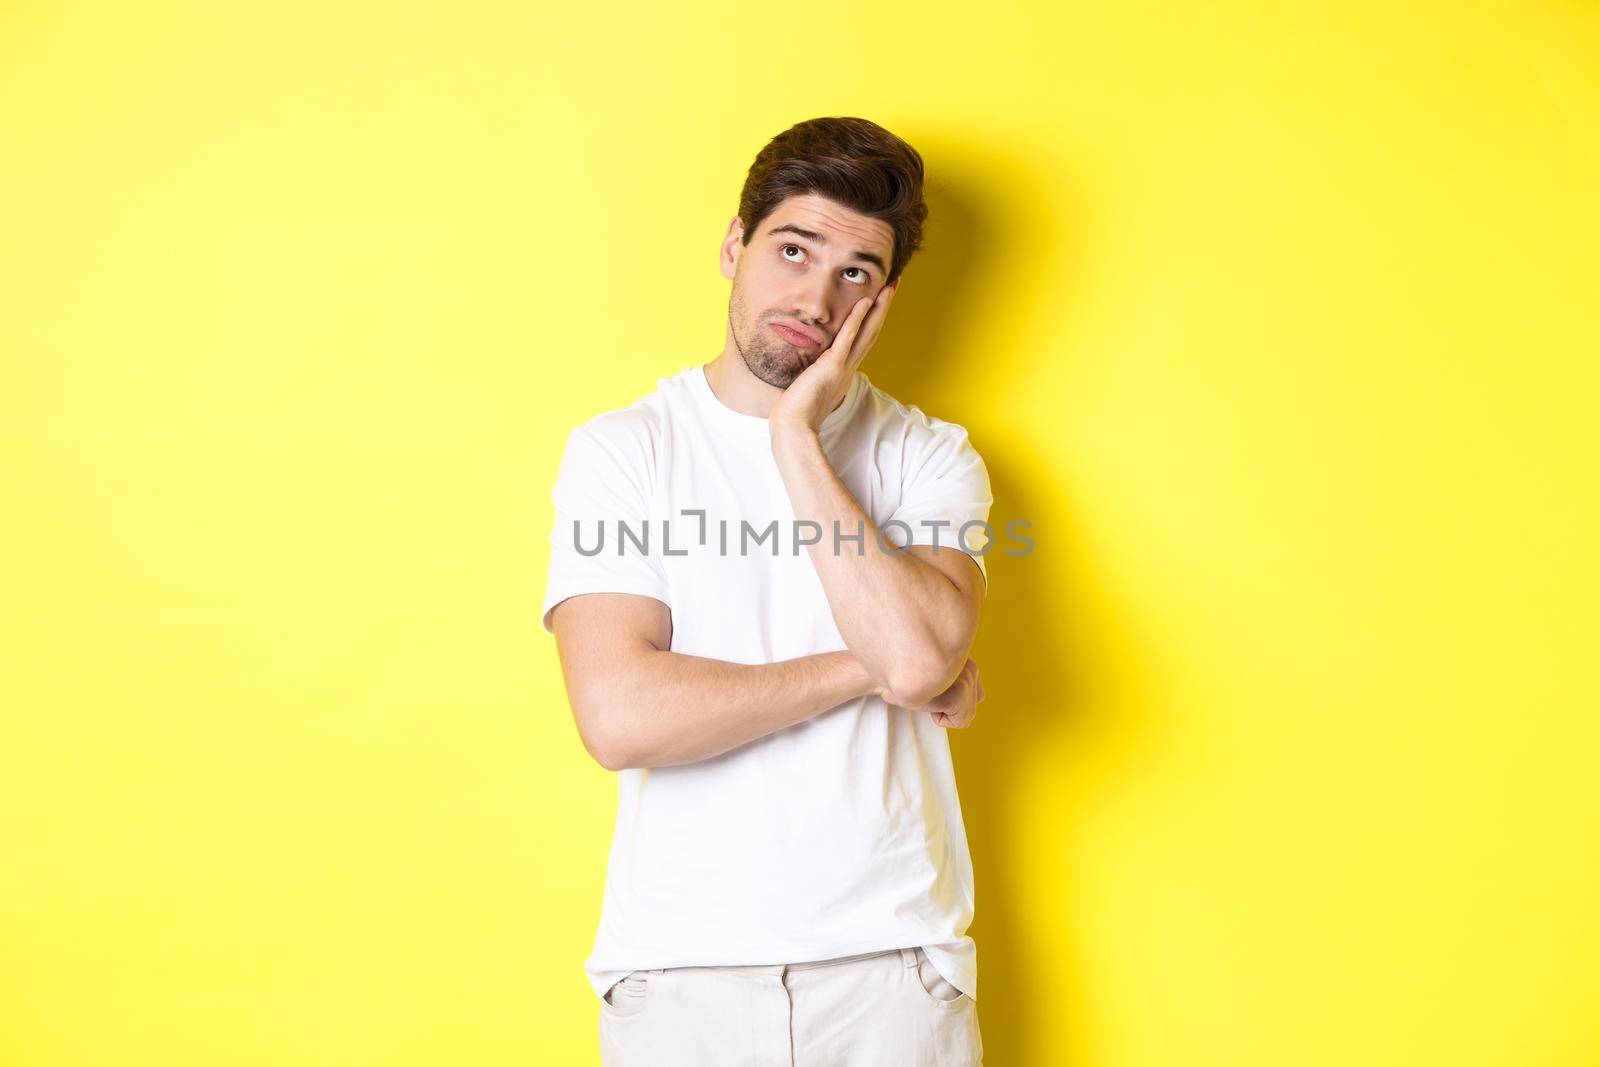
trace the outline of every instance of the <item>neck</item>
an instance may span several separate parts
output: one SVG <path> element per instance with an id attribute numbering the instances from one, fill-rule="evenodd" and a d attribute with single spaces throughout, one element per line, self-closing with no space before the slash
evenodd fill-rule
<path id="1" fill-rule="evenodd" d="M 763 381 L 751 374 L 737 350 L 725 350 L 717 358 L 704 365 L 704 372 L 713 391 L 721 402 L 730 408 L 743 414 L 761 418 L 769 417 L 771 409 L 784 391 Z"/>
<path id="2" fill-rule="evenodd" d="M 752 374 L 734 344 L 730 327 L 724 350 L 712 361 L 703 365 L 705 375 L 715 395 L 724 405 L 740 413 L 760 418 L 768 418 L 772 408 L 784 390 L 768 384 Z M 842 397 L 833 410 L 837 409 L 844 402 Z"/>

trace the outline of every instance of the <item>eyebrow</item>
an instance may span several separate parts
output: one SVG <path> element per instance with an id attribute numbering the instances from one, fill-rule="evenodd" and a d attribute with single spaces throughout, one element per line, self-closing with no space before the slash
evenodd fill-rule
<path id="1" fill-rule="evenodd" d="M 774 235 L 784 232 L 789 232 L 823 246 L 828 241 L 823 234 L 806 229 L 794 223 L 787 223 L 768 230 L 767 235 Z M 852 258 L 875 266 L 881 274 L 887 274 L 887 268 L 881 257 L 870 251 L 858 249 L 852 253 Z"/>

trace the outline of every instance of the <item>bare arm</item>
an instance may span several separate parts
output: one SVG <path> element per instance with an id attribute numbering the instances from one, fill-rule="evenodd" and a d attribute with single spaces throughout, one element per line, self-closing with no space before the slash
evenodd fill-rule
<path id="1" fill-rule="evenodd" d="M 797 519 L 816 521 L 823 533 L 819 542 L 807 546 L 842 637 L 882 688 L 888 702 L 907 707 L 922 705 L 947 689 L 960 674 L 975 640 L 985 584 L 974 560 L 959 548 L 909 545 L 901 555 L 878 547 L 879 530 L 834 472 L 814 430 L 810 426 L 773 422 L 774 454 Z M 832 533 L 837 528 L 842 535 L 864 534 L 859 553 L 855 542 L 844 542 L 836 553 Z"/>
<path id="2" fill-rule="evenodd" d="M 655 598 L 624 593 L 593 593 L 568 598 L 555 607 L 551 619 L 569 699 L 585 748 L 606 769 L 676 765 L 706 759 L 864 695 L 880 694 L 880 688 L 852 652 L 839 650 L 767 664 L 749 665 L 671 652 L 671 613 L 665 604 Z"/>

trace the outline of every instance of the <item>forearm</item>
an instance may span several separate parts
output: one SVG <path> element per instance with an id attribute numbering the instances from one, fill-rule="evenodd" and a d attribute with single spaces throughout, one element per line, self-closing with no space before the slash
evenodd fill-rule
<path id="1" fill-rule="evenodd" d="M 850 651 L 827 652 L 766 664 L 743 664 L 651 648 L 630 657 L 609 694 L 614 769 L 673 765 L 701 761 L 860 697 L 879 692 L 878 684 Z"/>
<path id="2" fill-rule="evenodd" d="M 927 678 L 942 678 L 947 685 L 963 664 L 973 636 L 964 630 L 961 594 L 953 582 L 936 568 L 908 554 L 880 546 L 880 531 L 834 472 L 814 433 L 799 430 L 774 433 L 774 454 L 797 520 L 812 520 L 823 530 L 820 542 L 807 546 L 844 642 L 889 696 L 927 686 Z M 834 542 L 835 528 L 841 536 L 862 534 L 861 542 Z"/>

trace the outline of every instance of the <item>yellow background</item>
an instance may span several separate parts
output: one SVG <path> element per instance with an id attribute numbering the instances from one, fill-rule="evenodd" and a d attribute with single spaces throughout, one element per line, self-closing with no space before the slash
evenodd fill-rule
<path id="1" fill-rule="evenodd" d="M 615 784 L 578 743 L 550 639 L 538 626 L 555 467 L 568 427 L 721 350 L 728 292 L 714 261 L 747 165 L 768 137 L 809 116 L 863 114 L 912 141 L 931 168 L 929 237 L 865 370 L 895 396 L 968 427 L 996 486 L 995 519 L 1033 522 L 1031 557 L 990 556 L 992 587 L 977 653 L 988 695 L 974 728 L 952 736 L 977 875 L 982 1027 L 990 1066 L 1575 1065 L 1600 1063 L 1600 689 L 1595 674 L 1600 234 L 1600 9 L 1594 2 L 990 5 L 111 4 L 37 1 L 0 6 L 0 402 L 4 720 L 0 764 L 0 1057 L 7 1067 L 595 1064 L 597 1001 L 582 973 L 598 913 Z"/>

